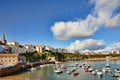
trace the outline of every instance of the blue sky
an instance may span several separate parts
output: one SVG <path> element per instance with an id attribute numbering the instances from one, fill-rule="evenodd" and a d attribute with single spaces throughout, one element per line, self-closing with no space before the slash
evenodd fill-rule
<path id="1" fill-rule="evenodd" d="M 60 47 L 64 48 L 70 46 L 70 44 L 75 42 L 76 40 L 83 41 L 89 39 L 98 40 L 102 40 L 104 41 L 104 45 L 109 45 L 113 43 L 114 42 L 120 42 L 120 38 L 119 36 L 120 30 L 120 26 L 118 25 L 120 22 L 120 7 L 118 3 L 120 2 L 119 0 L 115 0 L 115 4 L 113 1 L 113 5 L 107 4 L 110 0 L 106 0 L 102 2 L 100 1 L 96 2 L 95 0 L 49 0 L 0 0 L 0 32 L 1 36 L 3 31 L 4 32 L 8 41 L 16 41 L 20 43 L 21 44 L 41 44 L 50 46 L 55 47 Z M 104 11 L 102 12 L 107 12 L 108 17 L 102 18 L 104 17 L 99 14 L 102 10 L 98 9 L 103 7 L 99 6 L 100 5 L 105 5 L 103 4 L 107 5 Z M 95 24 L 94 21 L 94 18 L 96 18 L 95 20 L 101 19 L 104 21 L 104 20 L 109 21 L 109 20 L 113 21 L 117 21 L 116 23 L 110 24 L 111 22 L 103 22 Z M 88 20 L 89 22 L 96 25 L 90 26 L 87 27 L 84 25 L 88 23 Z M 66 25 L 68 24 L 68 26 L 65 26 L 61 25 L 61 22 Z M 84 30 L 82 26 L 81 28 L 81 24 L 86 27 Z M 72 27 L 75 30 L 71 31 Z M 78 22 L 80 25 L 76 26 Z M 85 24 L 81 22 L 85 21 Z M 76 27 L 75 29 L 74 24 L 74 22 Z M 90 27 L 90 29 L 86 29 L 89 27 Z M 102 15 L 106 15 L 107 14 L 102 14 Z M 114 26 L 109 26 L 109 25 L 113 25 Z M 105 10 L 108 9 L 109 11 Z M 70 24 L 68 23 L 71 22 Z M 58 29 L 59 31 L 56 30 Z M 66 33 L 69 32 L 68 34 Z M 72 35 L 70 36 L 67 35 Z M 93 27 L 94 26 L 94 30 Z"/>

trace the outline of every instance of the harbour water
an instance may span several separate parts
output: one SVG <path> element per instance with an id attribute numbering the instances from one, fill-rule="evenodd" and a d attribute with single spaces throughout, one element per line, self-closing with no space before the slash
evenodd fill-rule
<path id="1" fill-rule="evenodd" d="M 96 75 L 92 75 L 91 72 L 83 72 L 85 71 L 81 68 L 78 68 L 77 70 L 80 74 L 76 76 L 73 76 L 73 74 L 68 75 L 65 70 L 63 73 L 59 74 L 54 73 L 54 65 L 49 65 L 51 66 L 46 66 L 38 69 L 34 71 L 29 71 L 19 74 L 9 76 L 5 77 L 1 77 L 0 80 L 117 80 L 117 77 L 111 77 L 107 74 L 109 73 L 104 73 L 103 76 L 99 77 L 101 76 Z M 79 64 L 84 64 L 82 63 L 88 64 L 92 66 L 96 69 L 102 69 L 105 65 L 107 63 L 109 64 L 114 74 L 114 70 L 116 69 L 120 69 L 120 60 L 108 60 L 106 61 L 86 61 L 88 62 L 82 61 L 78 61 Z M 65 62 L 64 65 L 66 66 L 74 63 L 77 61 L 72 61 L 74 62 Z"/>

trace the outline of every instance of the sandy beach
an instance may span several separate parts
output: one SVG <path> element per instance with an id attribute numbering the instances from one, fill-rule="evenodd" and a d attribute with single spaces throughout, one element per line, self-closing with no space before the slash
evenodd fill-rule
<path id="1" fill-rule="evenodd" d="M 92 61 L 105 60 L 120 60 L 120 57 L 113 57 L 109 58 L 96 58 L 84 59 L 87 61 Z"/>

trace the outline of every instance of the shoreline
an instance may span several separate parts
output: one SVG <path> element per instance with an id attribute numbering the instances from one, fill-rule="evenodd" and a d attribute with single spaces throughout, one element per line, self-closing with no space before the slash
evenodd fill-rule
<path id="1" fill-rule="evenodd" d="M 93 58 L 85 59 L 85 61 L 96 61 L 109 60 L 120 60 L 120 57 L 113 57 L 109 58 Z"/>

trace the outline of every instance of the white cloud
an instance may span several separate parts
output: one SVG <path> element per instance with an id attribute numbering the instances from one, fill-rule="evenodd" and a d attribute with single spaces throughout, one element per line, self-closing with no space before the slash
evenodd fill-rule
<path id="1" fill-rule="evenodd" d="M 113 43 L 103 49 L 97 50 L 94 51 L 96 52 L 99 53 L 97 52 L 110 53 L 112 51 L 120 51 L 120 42 L 115 42 L 117 43 Z"/>
<path id="2" fill-rule="evenodd" d="M 55 22 L 53 26 L 51 27 L 51 31 L 52 31 L 54 36 L 58 39 L 63 40 L 65 40 L 78 37 L 88 37 L 93 35 L 102 25 L 109 28 L 117 27 L 120 23 L 120 16 L 119 12 L 118 14 L 113 14 L 114 11 L 120 6 L 119 3 L 120 5 L 120 0 L 91 0 L 91 3 L 94 4 L 95 4 L 95 6 L 93 12 L 89 14 L 86 18 L 87 19 L 82 20 L 82 19 L 75 21 L 71 21 L 65 22 L 61 21 L 59 22 Z"/>
<path id="3" fill-rule="evenodd" d="M 74 43 L 70 43 L 72 44 L 68 47 L 66 48 L 70 51 L 77 51 L 90 50 L 96 50 L 103 49 L 105 47 L 104 42 L 103 40 L 98 40 L 89 39 L 85 40 L 82 41 L 78 40 L 77 39 Z"/>
<path id="4" fill-rule="evenodd" d="M 86 52 L 86 50 L 90 51 L 91 52 L 100 53 L 98 52 L 106 53 L 110 53 L 112 51 L 120 51 L 120 42 L 113 43 L 107 46 L 105 44 L 103 40 L 97 40 L 89 39 L 85 39 L 87 40 L 79 41 L 81 40 L 76 40 L 76 41 L 70 44 L 71 45 L 66 48 L 67 50 L 68 48 L 68 51 L 72 52 L 70 51 L 74 52 L 75 51 Z"/>

